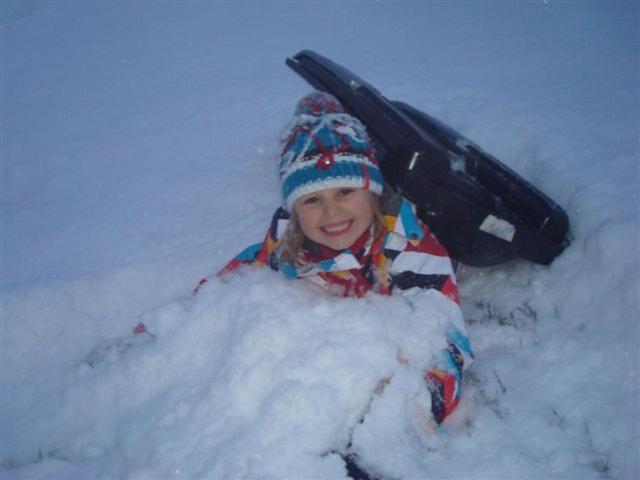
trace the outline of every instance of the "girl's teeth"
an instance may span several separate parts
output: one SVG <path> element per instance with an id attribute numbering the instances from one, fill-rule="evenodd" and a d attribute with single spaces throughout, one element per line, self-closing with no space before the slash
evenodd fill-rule
<path id="1" fill-rule="evenodd" d="M 344 230 L 349 226 L 349 222 L 346 222 L 342 224 L 337 226 L 331 227 L 324 227 L 325 230 L 330 233 L 336 233 L 340 231 Z"/>

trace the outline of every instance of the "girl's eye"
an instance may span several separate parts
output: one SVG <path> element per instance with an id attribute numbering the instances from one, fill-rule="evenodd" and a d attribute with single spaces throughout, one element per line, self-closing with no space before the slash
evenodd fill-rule
<path id="1" fill-rule="evenodd" d="M 313 205 L 317 203 L 318 202 L 318 198 L 314 196 L 312 197 L 310 197 L 304 200 L 303 203 L 305 205 Z"/>
<path id="2" fill-rule="evenodd" d="M 344 197 L 349 195 L 355 190 L 353 189 L 341 189 L 339 192 L 339 196 Z"/>

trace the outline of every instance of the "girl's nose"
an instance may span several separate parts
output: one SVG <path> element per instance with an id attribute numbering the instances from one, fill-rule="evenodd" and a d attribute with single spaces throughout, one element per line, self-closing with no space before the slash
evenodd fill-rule
<path id="1" fill-rule="evenodd" d="M 336 202 L 330 201 L 326 201 L 324 207 L 324 212 L 326 216 L 331 217 L 336 216 L 340 211 L 340 205 Z"/>

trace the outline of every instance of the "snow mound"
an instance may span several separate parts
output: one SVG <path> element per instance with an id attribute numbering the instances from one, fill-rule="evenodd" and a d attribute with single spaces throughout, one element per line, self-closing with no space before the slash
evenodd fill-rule
<path id="1" fill-rule="evenodd" d="M 67 382 L 55 382 L 46 393 L 38 384 L 31 385 L 31 402 L 5 404 L 10 422 L 4 435 L 15 442 L 3 450 L 3 463 L 63 459 L 73 464 L 93 464 L 107 476 L 202 477 L 216 478 L 247 477 L 341 478 L 347 474 L 338 452 L 344 452 L 358 429 L 356 445 L 385 441 L 391 431 L 412 452 L 411 440 L 420 433 L 424 413 L 429 411 L 429 395 L 421 375 L 435 350 L 444 348 L 443 331 L 455 307 L 436 291 L 409 297 L 367 296 L 364 300 L 330 297 L 313 285 L 285 280 L 269 270 L 248 270 L 225 280 L 210 281 L 197 297 L 177 300 L 141 316 L 150 333 L 102 342 L 66 374 Z M 413 360 L 407 365 L 398 361 L 398 353 Z M 39 425 L 29 425 L 28 417 L 39 419 Z M 392 379 L 383 389 L 379 385 L 382 379 Z"/>

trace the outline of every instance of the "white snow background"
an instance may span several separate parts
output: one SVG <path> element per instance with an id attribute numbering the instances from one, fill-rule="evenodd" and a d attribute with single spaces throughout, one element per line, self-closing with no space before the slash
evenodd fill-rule
<path id="1" fill-rule="evenodd" d="M 347 470 L 339 456 L 350 440 L 370 472 L 390 478 L 638 478 L 639 174 L 638 2 L 313 2 L 19 2 L 1 1 L 2 173 L 2 320 L 1 477 L 14 478 L 344 478 Z M 224 283 L 215 281 L 195 299 L 189 293 L 200 277 L 213 272 L 245 246 L 262 239 L 279 198 L 275 164 L 277 141 L 299 97 L 311 88 L 283 64 L 285 58 L 304 48 L 313 49 L 352 69 L 391 98 L 409 102 L 453 126 L 555 199 L 571 216 L 573 242 L 549 268 L 519 261 L 487 269 L 463 268 L 459 275 L 463 306 L 477 360 L 465 378 L 463 404 L 436 435 L 421 429 L 419 412 L 429 406 L 418 372 L 431 347 L 425 319 L 447 314 L 436 297 L 427 295 L 411 307 L 400 298 L 335 299 L 269 271 L 246 271 Z M 133 325 L 144 320 L 155 336 L 130 337 Z M 414 364 L 401 366 L 395 356 L 399 348 L 413 353 Z M 393 377 L 381 395 L 372 395 L 380 378 Z"/>

